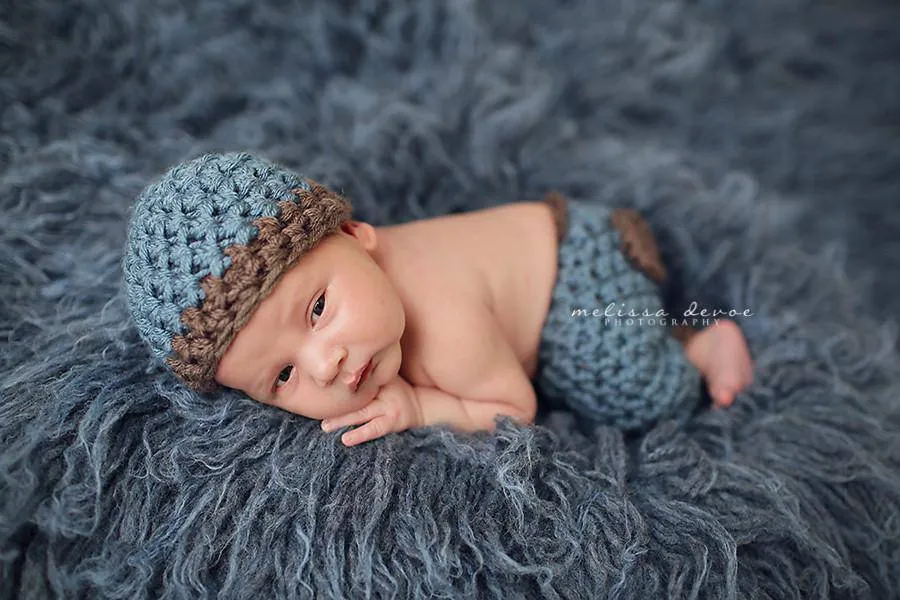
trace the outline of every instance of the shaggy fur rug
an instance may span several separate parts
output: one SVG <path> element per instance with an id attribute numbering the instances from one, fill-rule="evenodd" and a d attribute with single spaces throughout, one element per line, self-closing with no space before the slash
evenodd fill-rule
<path id="1" fill-rule="evenodd" d="M 0 12 L 0 559 L 0 596 L 30 598 L 407 598 L 895 598 L 900 587 L 900 371 L 895 320 L 885 299 L 897 299 L 899 219 L 883 206 L 900 194 L 898 5 L 886 2 L 655 0 L 567 2 L 197 0 L 66 0 L 38 3 L 12 0 Z M 311 421 L 228 394 L 211 400 L 194 396 L 153 367 L 125 311 L 119 264 L 129 206 L 141 187 L 168 166 L 206 151 L 255 151 L 346 193 L 362 218 L 378 225 L 543 196 L 547 190 L 645 211 L 678 284 L 670 301 L 753 310 L 742 324 L 757 363 L 755 383 L 728 411 L 699 410 L 684 427 L 666 421 L 640 436 L 584 426 L 566 411 L 542 411 L 534 428 L 503 420 L 495 433 L 461 434 L 442 428 L 405 432 L 349 449 Z"/>

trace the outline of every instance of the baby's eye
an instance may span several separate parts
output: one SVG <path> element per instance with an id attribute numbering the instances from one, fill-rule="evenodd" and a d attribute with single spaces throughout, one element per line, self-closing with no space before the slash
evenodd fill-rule
<path id="1" fill-rule="evenodd" d="M 290 374 L 293 367 L 292 365 L 288 365 L 280 372 L 276 381 L 276 389 L 280 387 L 288 382 L 290 378 Z"/>
<path id="2" fill-rule="evenodd" d="M 321 316 L 324 311 L 325 307 L 325 293 L 323 292 L 318 298 L 314 306 L 312 311 L 313 317 L 313 322 L 317 321 L 317 318 Z"/>

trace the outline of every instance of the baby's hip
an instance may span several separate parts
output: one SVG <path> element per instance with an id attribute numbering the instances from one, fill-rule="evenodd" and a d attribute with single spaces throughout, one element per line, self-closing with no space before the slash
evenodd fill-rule
<path id="1" fill-rule="evenodd" d="M 613 219 L 616 209 L 600 205 L 568 200 L 567 205 L 567 225 L 565 235 L 559 244 L 557 277 L 552 291 L 550 307 L 541 331 L 538 352 L 537 379 L 547 366 L 555 361 L 579 361 L 588 369 L 601 369 L 602 357 L 609 353 L 622 352 L 640 346 L 668 346 L 665 312 L 659 283 L 629 255 L 623 245 L 623 236 Z"/>

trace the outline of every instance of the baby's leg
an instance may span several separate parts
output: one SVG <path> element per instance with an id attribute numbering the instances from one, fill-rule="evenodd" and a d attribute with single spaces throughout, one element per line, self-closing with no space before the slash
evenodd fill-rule
<path id="1" fill-rule="evenodd" d="M 663 308 L 662 295 L 645 272 L 634 268 L 621 249 L 623 243 L 640 252 L 642 228 L 628 213 L 617 213 L 602 205 L 566 201 L 566 227 L 558 252 L 558 272 L 545 322 L 541 331 L 535 384 L 542 406 L 561 405 L 575 413 L 586 423 L 613 426 L 626 430 L 642 430 L 661 419 L 672 419 L 683 422 L 688 419 L 701 399 L 701 372 L 688 359 L 681 344 L 658 324 L 650 325 L 637 320 L 612 318 L 597 319 L 579 318 L 573 311 L 581 307 L 605 307 L 613 301 L 654 314 Z M 657 276 L 663 274 L 653 268 L 652 257 L 641 254 L 640 260 Z M 624 236 L 614 235 L 620 226 L 625 229 Z"/>
<path id="2" fill-rule="evenodd" d="M 731 406 L 735 396 L 752 383 L 753 369 L 751 356 L 742 331 L 734 321 L 727 319 L 721 319 L 717 323 L 699 331 L 685 326 L 677 326 L 672 332 L 682 343 L 689 361 L 696 366 L 703 376 L 715 405 L 719 407 Z"/>
<path id="3" fill-rule="evenodd" d="M 749 350 L 742 332 L 736 322 L 721 318 L 718 323 L 702 330 L 680 325 L 674 327 L 671 334 L 682 343 L 687 359 L 701 372 L 716 406 L 726 407 L 731 405 L 735 396 L 746 388 L 752 381 L 752 362 Z M 639 213 L 630 209 L 618 209 L 613 212 L 612 223 L 619 232 L 622 244 L 621 250 L 634 266 L 662 287 L 667 280 L 667 273 L 650 227 Z"/>

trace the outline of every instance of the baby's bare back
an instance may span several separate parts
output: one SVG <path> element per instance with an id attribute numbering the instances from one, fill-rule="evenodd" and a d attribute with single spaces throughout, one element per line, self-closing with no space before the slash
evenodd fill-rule
<path id="1" fill-rule="evenodd" d="M 539 337 L 550 303 L 551 292 L 556 276 L 556 231 L 550 207 L 545 202 L 520 202 L 462 214 L 449 215 L 380 229 L 383 268 L 394 283 L 406 311 L 406 330 L 402 339 L 403 363 L 400 374 L 412 384 L 437 387 L 454 394 L 464 395 L 466 386 L 478 387 L 479 381 L 469 381 L 490 374 L 489 364 L 468 364 L 474 361 L 484 362 L 484 347 L 489 346 L 502 364 L 504 353 L 514 356 L 519 368 L 531 380 L 536 370 Z"/>

